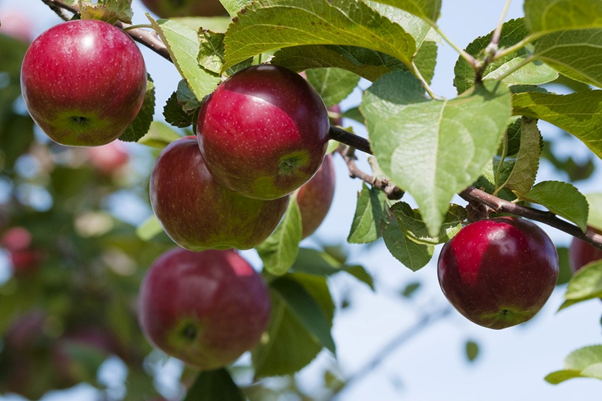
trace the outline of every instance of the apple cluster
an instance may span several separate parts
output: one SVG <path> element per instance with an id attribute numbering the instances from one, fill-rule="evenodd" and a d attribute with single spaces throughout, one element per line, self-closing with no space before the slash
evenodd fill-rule
<path id="1" fill-rule="evenodd" d="M 150 341 L 165 352 L 201 369 L 213 369 L 230 363 L 257 344 L 269 321 L 270 297 L 263 279 L 234 249 L 248 249 L 258 246 L 276 229 L 286 210 L 294 192 L 303 218 L 303 238 L 311 235 L 323 220 L 331 204 L 334 190 L 334 170 L 331 156 L 325 156 L 328 139 L 329 121 L 326 107 L 315 89 L 298 74 L 279 66 L 258 65 L 244 69 L 224 81 L 203 103 L 199 112 L 196 135 L 176 139 L 161 152 L 151 172 L 149 190 L 152 209 L 164 230 L 180 248 L 164 253 L 149 269 L 140 289 L 139 319 L 142 330 Z M 46 31 L 31 44 L 22 63 L 21 84 L 24 101 L 34 121 L 54 141 L 61 145 L 94 147 L 89 150 L 90 161 L 104 174 L 112 174 L 128 161 L 127 153 L 114 142 L 134 121 L 143 104 L 147 79 L 145 64 L 139 49 L 123 31 L 105 22 L 94 20 L 78 20 L 60 24 Z M 22 250 L 10 246 L 15 255 Z"/>

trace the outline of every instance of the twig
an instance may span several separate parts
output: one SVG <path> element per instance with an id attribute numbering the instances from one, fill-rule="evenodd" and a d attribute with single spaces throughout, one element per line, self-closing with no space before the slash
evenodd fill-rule
<path id="1" fill-rule="evenodd" d="M 529 207 L 519 205 L 509 202 L 471 186 L 470 186 L 459 194 L 462 198 L 469 202 L 477 202 L 487 206 L 497 213 L 508 213 L 528 218 L 546 224 L 559 230 L 567 233 L 592 245 L 597 248 L 602 249 L 602 235 L 589 230 L 584 234 L 579 227 L 559 218 L 554 213 L 539 210 Z M 366 139 L 336 127 L 331 127 L 330 132 L 331 138 L 352 147 L 369 154 L 372 154 L 369 141 Z M 357 167 L 350 166 L 350 171 L 352 175 L 363 179 L 355 170 Z"/>
<path id="2" fill-rule="evenodd" d="M 377 352 L 372 359 L 356 372 L 352 375 L 336 389 L 330 397 L 330 401 L 337 399 L 340 394 L 362 379 L 378 367 L 396 349 L 436 322 L 443 319 L 451 312 L 452 308 L 447 306 L 429 314 L 424 314 L 414 325 L 400 333 Z"/>
<path id="3" fill-rule="evenodd" d="M 358 178 L 378 189 L 384 191 L 388 199 L 394 200 L 398 200 L 403 197 L 404 193 L 401 189 L 393 184 L 387 179 L 374 177 L 366 173 L 357 167 L 352 151 L 353 148 L 347 146 L 343 148 L 341 146 L 337 151 L 343 158 L 348 166 L 349 172 L 351 178 Z"/>
<path id="4" fill-rule="evenodd" d="M 139 28 L 132 28 L 132 24 L 118 22 L 114 25 L 123 30 L 134 40 L 155 52 L 170 62 L 172 61 L 167 48 L 157 35 L 153 31 L 149 31 Z M 47 5 L 60 17 L 65 20 L 69 20 L 71 18 L 65 14 L 65 10 L 75 15 L 79 15 L 80 11 L 77 7 L 70 6 L 58 0 L 42 0 L 43 3 Z"/>

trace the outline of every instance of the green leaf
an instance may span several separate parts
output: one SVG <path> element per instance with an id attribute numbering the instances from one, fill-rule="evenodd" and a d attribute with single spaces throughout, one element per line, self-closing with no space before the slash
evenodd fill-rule
<path id="1" fill-rule="evenodd" d="M 276 52 L 272 61 L 273 64 L 277 64 L 298 72 L 314 68 L 327 68 L 334 67 L 350 71 L 370 81 L 374 81 L 382 75 L 392 71 L 403 69 L 404 70 L 409 70 L 402 62 L 395 58 L 384 53 L 369 49 L 351 46 L 319 45 L 300 46 L 285 48 Z"/>
<path id="2" fill-rule="evenodd" d="M 510 93 L 504 84 L 487 81 L 484 85 L 475 86 L 460 97 L 449 100 L 427 100 L 420 82 L 407 72 L 398 71 L 383 76 L 366 91 L 360 107 L 365 117 L 373 151 L 382 169 L 391 181 L 411 194 L 418 204 L 430 235 L 437 235 L 450 201 L 454 194 L 464 189 L 478 178 L 482 170 L 495 154 L 510 117 Z"/>
<path id="3" fill-rule="evenodd" d="M 174 92 L 167 101 L 163 111 L 163 115 L 167 123 L 173 126 L 181 128 L 185 128 L 191 126 L 194 121 L 194 114 L 191 114 L 184 111 L 178 100 L 177 92 Z"/>
<path id="4" fill-rule="evenodd" d="M 525 195 L 520 198 L 542 205 L 552 212 L 565 218 L 574 223 L 585 232 L 587 224 L 588 208 L 588 204 L 586 198 L 572 185 L 564 182 L 552 181 L 545 181 L 537 184 Z"/>
<path id="5" fill-rule="evenodd" d="M 185 25 L 197 32 L 201 29 L 204 29 L 219 33 L 225 33 L 231 21 L 230 17 L 224 17 L 214 16 L 212 17 L 180 17 L 170 18 L 170 20 L 174 21 L 180 24 Z"/>
<path id="6" fill-rule="evenodd" d="M 577 271 L 570 280 L 564 297 L 568 301 L 575 301 L 574 303 L 596 298 L 602 297 L 602 261 L 597 261 L 588 264 Z"/>
<path id="7" fill-rule="evenodd" d="M 479 347 L 477 343 L 473 341 L 470 340 L 465 342 L 465 353 L 467 358 L 469 362 L 472 362 L 478 357 L 479 353 Z"/>
<path id="8" fill-rule="evenodd" d="M 235 17 L 237 13 L 248 5 L 253 1 L 251 0 L 220 0 L 220 1 L 231 17 Z"/>
<path id="9" fill-rule="evenodd" d="M 421 284 L 420 282 L 412 282 L 405 286 L 406 287 L 402 290 L 401 295 L 405 298 L 411 298 L 419 288 L 420 288 Z"/>
<path id="10" fill-rule="evenodd" d="M 581 348 L 572 352 L 565 358 L 563 370 L 554 372 L 546 376 L 545 380 L 552 384 L 557 384 L 573 378 L 582 377 L 587 377 L 596 378 L 602 380 L 602 345 L 595 345 Z"/>
<path id="11" fill-rule="evenodd" d="M 340 142 L 333 140 L 329 140 L 326 152 L 326 155 L 331 154 L 336 151 L 336 149 L 340 146 Z"/>
<path id="12" fill-rule="evenodd" d="M 422 44 L 431 28 L 428 22 L 408 12 L 396 7 L 376 1 L 365 0 L 365 3 L 381 15 L 393 22 L 403 27 L 405 31 L 409 33 L 415 40 L 418 48 Z"/>
<path id="13" fill-rule="evenodd" d="M 293 314 L 294 314 L 310 333 L 314 335 L 323 346 L 336 355 L 336 347 L 330 331 L 331 325 L 317 303 L 305 289 L 301 284 L 294 280 L 286 277 L 281 277 L 271 282 L 270 286 L 285 300 Z"/>
<path id="14" fill-rule="evenodd" d="M 592 194 L 587 194 L 585 195 L 589 205 L 588 225 L 599 230 L 602 230 L 602 193 L 596 193 Z"/>
<path id="15" fill-rule="evenodd" d="M 602 3 L 598 0 L 525 0 L 524 4 L 525 22 L 529 30 L 533 33 L 552 32 L 561 30 L 565 30 L 589 28 L 602 28 Z"/>
<path id="16" fill-rule="evenodd" d="M 198 34 L 200 45 L 200 50 L 198 54 L 198 63 L 204 68 L 217 74 L 219 74 L 223 65 L 223 57 L 224 47 L 223 42 L 225 35 L 222 33 L 217 33 L 206 30 L 200 30 Z"/>
<path id="17" fill-rule="evenodd" d="M 379 219 L 382 215 L 383 206 L 386 201 L 386 196 L 383 192 L 374 188 L 369 189 L 367 185 L 363 182 L 362 189 L 358 194 L 357 205 L 350 232 L 347 239 L 348 243 L 360 244 L 372 242 L 376 240 L 380 237 L 380 232 L 378 226 Z"/>
<path id="18" fill-rule="evenodd" d="M 602 135 L 599 129 L 602 125 L 602 91 L 596 90 L 580 92 L 567 95 L 558 95 L 549 93 L 529 92 L 514 94 L 512 98 L 513 114 L 526 116 L 544 120 L 564 130 L 578 138 L 600 158 L 602 158 Z"/>
<path id="19" fill-rule="evenodd" d="M 558 72 L 540 61 L 533 61 L 506 77 L 503 81 L 510 85 L 520 84 L 525 85 L 535 85 L 553 81 L 558 77 Z M 489 64 L 483 74 L 484 79 L 495 79 L 522 62 L 532 55 L 528 49 L 524 47 L 514 52 L 496 60 Z M 524 24 L 523 18 L 508 21 L 503 24 L 499 44 L 500 49 L 511 47 L 527 37 L 529 33 Z M 460 94 L 473 86 L 475 79 L 475 70 L 463 57 L 459 57 L 454 68 L 455 75 L 454 84 Z M 466 52 L 476 57 L 480 56 L 491 42 L 493 31 L 487 35 L 476 39 L 467 46 Z"/>
<path id="20" fill-rule="evenodd" d="M 417 271 L 423 267 L 431 260 L 434 250 L 434 246 L 428 245 L 418 244 L 408 239 L 400 228 L 394 216 L 390 215 L 384 215 L 380 220 L 380 229 L 386 246 L 390 253 L 398 260 L 407 267 L 413 271 Z"/>
<path id="21" fill-rule="evenodd" d="M 441 9 L 441 0 L 374 0 L 374 1 L 393 6 L 404 10 L 423 19 L 434 23 L 439 18 Z"/>
<path id="22" fill-rule="evenodd" d="M 518 194 L 527 194 L 531 189 L 534 183 L 539 166 L 539 160 L 541 152 L 541 135 L 537 125 L 537 120 L 523 117 L 521 120 L 520 136 L 520 145 L 518 155 L 513 169 L 509 176 L 503 185 Z"/>
<path id="23" fill-rule="evenodd" d="M 358 84 L 360 77 L 353 73 L 345 70 L 332 68 L 326 68 L 322 69 L 313 69 L 306 71 L 307 79 L 317 91 L 326 105 L 331 106 L 337 104 L 348 96 Z"/>
<path id="24" fill-rule="evenodd" d="M 148 132 L 152 123 L 155 109 L 155 85 L 149 74 L 147 76 L 147 85 L 144 100 L 141 109 L 132 123 L 119 138 L 120 140 L 128 142 L 136 142 Z"/>
<path id="25" fill-rule="evenodd" d="M 428 245 L 434 245 L 444 243 L 450 240 L 462 227 L 462 223 L 467 217 L 466 210 L 462 207 L 458 205 L 452 204 L 445 216 L 444 221 L 437 236 L 430 236 L 420 214 L 420 210 L 416 209 L 412 209 L 410 205 L 404 202 L 397 202 L 391 208 L 399 226 L 408 239 L 419 244 Z"/>
<path id="26" fill-rule="evenodd" d="M 80 9 L 81 19 L 92 19 L 101 20 L 113 25 L 119 21 L 122 21 L 128 24 L 132 22 L 133 12 L 131 6 L 133 0 L 99 0 L 94 3 L 90 1 L 80 1 Z"/>
<path id="27" fill-rule="evenodd" d="M 235 383 L 226 369 L 220 367 L 220 369 L 208 371 L 201 371 L 197 376 L 194 382 L 186 394 L 184 401 L 214 401 L 218 400 L 231 401 L 244 401 L 245 397 Z"/>
<path id="28" fill-rule="evenodd" d="M 162 122 L 153 121 L 147 134 L 137 141 L 139 142 L 137 143 L 156 148 L 162 149 L 168 145 L 175 140 L 181 138 L 181 135 Z"/>
<path id="29" fill-rule="evenodd" d="M 188 27 L 171 20 L 155 20 L 151 17 L 147 15 L 153 27 L 158 34 L 168 50 L 171 58 L 180 74 L 198 99 L 202 99 L 214 91 L 220 82 L 220 77 L 205 70 L 198 64 L 197 59 L 200 47 L 200 43 L 196 32 Z"/>
<path id="30" fill-rule="evenodd" d="M 263 377 L 291 374 L 300 370 L 312 361 L 322 348 L 315 338 L 304 326 L 290 309 L 288 305 L 276 291 L 270 290 L 272 302 L 272 315 L 266 334 L 260 343 L 252 352 L 252 357 L 256 379 Z M 324 277 L 314 276 L 297 273 L 286 275 L 298 281 L 318 304 L 331 325 L 334 312 L 334 304 Z"/>
<path id="31" fill-rule="evenodd" d="M 555 32 L 546 35 L 535 42 L 535 46 L 533 52 L 535 57 L 549 65 L 561 73 L 575 80 L 599 87 L 602 87 L 602 70 L 598 66 L 602 64 L 602 28 Z"/>
<path id="32" fill-rule="evenodd" d="M 283 275 L 291 268 L 297 257 L 299 249 L 299 243 L 302 238 L 302 226 L 300 210 L 297 202 L 296 197 L 291 197 L 287 210 L 281 222 L 273 234 L 269 237 L 260 245 L 256 249 L 264 264 L 264 268 L 270 273 L 276 275 Z"/>
<path id="33" fill-rule="evenodd" d="M 420 72 L 424 79 L 430 84 L 434 76 L 437 58 L 438 48 L 438 44 L 434 41 L 427 40 L 422 43 L 415 57 L 414 62 L 417 68 Z"/>
<path id="34" fill-rule="evenodd" d="M 299 272 L 327 277 L 340 272 L 346 272 L 368 285 L 374 291 L 374 284 L 372 276 L 367 272 L 363 266 L 357 265 L 347 265 L 338 261 L 327 253 L 307 248 L 300 248 L 297 259 L 293 265 L 292 271 Z"/>
<path id="35" fill-rule="evenodd" d="M 506 133 L 507 139 L 508 139 L 506 156 L 509 157 L 518 154 L 520 147 L 520 141 L 521 133 L 520 129 L 522 124 L 522 120 L 520 116 L 515 116 L 511 118 L 511 121 L 507 128 Z M 498 149 L 497 155 L 501 157 L 503 150 L 503 145 L 502 143 Z"/>
<path id="36" fill-rule="evenodd" d="M 143 223 L 138 226 L 136 230 L 136 234 L 140 239 L 144 241 L 148 241 L 153 238 L 157 235 L 164 231 L 163 230 L 157 218 L 153 215 L 152 215 L 143 222 Z"/>
<path id="37" fill-rule="evenodd" d="M 317 0 L 305 3 L 294 0 L 260 0 L 252 3 L 243 14 L 239 14 L 230 26 L 225 39 L 225 68 L 229 67 L 257 54 L 286 47 L 308 45 L 341 45 L 358 46 L 379 51 L 395 57 L 412 69 L 411 60 L 416 50 L 415 39 L 400 26 L 381 16 L 364 3 L 344 0 Z"/>

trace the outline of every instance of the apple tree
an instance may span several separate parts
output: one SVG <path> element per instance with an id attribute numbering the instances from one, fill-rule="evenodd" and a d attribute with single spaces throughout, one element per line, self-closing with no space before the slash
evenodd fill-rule
<path id="1" fill-rule="evenodd" d="M 505 22 L 506 4 L 499 24 L 461 50 L 438 25 L 442 0 L 295 0 L 143 1 L 153 14 L 132 17 L 131 0 L 39 0 L 64 20 L 31 43 L 0 28 L 0 233 L 12 272 L 1 287 L 0 324 L 4 346 L 0 354 L 0 391 L 37 399 L 48 391 L 86 382 L 98 387 L 105 399 L 150 400 L 160 395 L 153 383 L 164 355 L 157 348 L 188 363 L 181 376 L 180 400 L 261 400 L 280 391 L 311 399 L 297 387 L 294 374 L 310 364 L 321 350 L 337 355 L 331 331 L 335 310 L 328 277 L 344 273 L 375 289 L 368 269 L 348 262 L 342 249 L 299 246 L 318 227 L 329 209 L 334 185 L 332 157 L 344 159 L 351 178 L 363 181 L 350 227 L 347 242 L 366 246 L 381 240 L 400 265 L 416 271 L 426 266 L 444 243 L 437 269 L 443 292 L 458 311 L 477 324 L 496 329 L 523 323 L 539 311 L 556 285 L 568 283 L 562 309 L 602 295 L 602 194 L 583 194 L 571 183 L 591 177 L 602 154 L 602 8 L 600 0 L 524 0 L 524 17 Z M 578 376 L 602 379 L 602 344 L 578 349 L 566 357 L 564 368 L 545 378 L 553 385 Z M 162 109 L 165 122 L 154 121 L 155 83 L 143 65 L 152 62 L 170 62 L 181 80 Z M 442 98 L 431 87 L 439 47 L 445 42 L 459 53 L 454 72 L 455 98 Z M 557 127 L 590 149 L 586 163 L 560 157 L 537 127 L 541 120 Z M 115 214 L 113 205 L 126 195 L 153 209 L 154 214 L 138 226 Z M 97 378 L 98 367 L 111 355 L 128 367 L 122 394 Z M 324 392 L 332 400 L 359 376 L 338 377 L 329 370 Z M 555 246 L 542 230 L 526 218 L 574 236 L 570 249 Z M 263 264 L 260 276 L 233 249 L 255 249 Z M 361 83 L 368 82 L 359 106 L 342 110 L 339 106 Z M 557 169 L 558 180 L 536 181 L 543 158 Z M 289 377 L 284 389 L 260 380 L 275 376 Z M 133 41 L 157 53 L 145 61 Z M 350 120 L 365 127 L 367 137 L 353 133 Z M 230 366 L 245 351 L 252 351 L 247 362 Z M 468 343 L 467 354 L 474 359 L 478 346 Z M 419 323 L 447 316 L 449 308 Z M 556 94 L 550 84 L 560 85 L 567 94 Z M 358 167 L 367 157 L 371 171 Z"/>

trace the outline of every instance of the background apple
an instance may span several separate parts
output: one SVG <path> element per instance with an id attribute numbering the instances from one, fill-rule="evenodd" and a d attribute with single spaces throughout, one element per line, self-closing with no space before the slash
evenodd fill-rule
<path id="1" fill-rule="evenodd" d="M 312 234 L 320 225 L 326 216 L 330 208 L 334 196 L 335 184 L 335 173 L 332 155 L 327 155 L 318 171 L 311 180 L 298 189 L 297 199 L 302 218 L 302 238 L 305 238 Z"/>
<path id="2" fill-rule="evenodd" d="M 174 141 L 162 151 L 153 168 L 150 180 L 150 198 L 153 211 L 168 235 L 179 245 L 187 249 L 199 251 L 207 248 L 220 249 L 234 248 L 241 249 L 250 249 L 260 244 L 275 230 L 286 210 L 289 197 L 268 201 L 247 198 L 231 191 L 217 183 L 207 169 L 198 147 L 196 137 L 186 137 Z"/>
<path id="3" fill-rule="evenodd" d="M 137 46 L 123 31 L 105 22 L 94 20 L 75 20 L 56 25 L 39 36 L 30 46 L 23 61 L 21 72 L 21 87 L 24 100 L 32 118 L 51 139 L 60 144 L 76 146 L 97 146 L 106 144 L 118 138 L 134 120 L 142 105 L 146 88 L 147 76 L 143 58 Z"/>
<path id="4" fill-rule="evenodd" d="M 128 163 L 129 159 L 129 154 L 125 145 L 125 144 L 117 140 L 105 145 L 86 149 L 90 162 L 94 168 L 102 174 L 107 175 L 111 175 L 115 173 Z"/>
<path id="5" fill-rule="evenodd" d="M 450 303 L 463 315 L 476 324 L 493 329 L 501 329 L 522 323 L 533 317 L 547 301 L 556 283 L 559 269 L 556 249 L 547 234 L 536 225 L 524 219 L 509 217 L 501 217 L 478 221 L 465 227 L 442 248 L 438 263 L 438 274 L 440 286 Z"/>
<path id="6" fill-rule="evenodd" d="M 5 232 L 0 240 L 0 244 L 8 253 L 12 270 L 15 277 L 19 277 L 27 275 L 37 270 L 43 260 L 43 251 L 33 248 L 32 243 L 33 239 L 31 233 L 24 227 L 17 226 L 9 229 Z"/>
<path id="7" fill-rule="evenodd" d="M 569 257 L 571 270 L 575 273 L 584 266 L 589 263 L 602 259 L 602 250 L 599 249 L 583 241 L 573 237 L 572 241 L 569 248 Z M 602 234 L 599 230 L 594 229 L 597 233 Z M 592 226 L 587 228 L 592 229 Z"/>
<path id="8" fill-rule="evenodd" d="M 197 129 L 200 148 L 208 168 L 218 182 L 230 189 L 248 197 L 263 199 L 276 199 L 291 193 L 310 179 L 321 165 L 327 147 L 329 123 L 326 107 L 314 88 L 298 74 L 282 67 L 271 65 L 258 65 L 242 70 L 223 82 L 203 105 L 199 114 Z"/>
<path id="9" fill-rule="evenodd" d="M 186 17 L 191 17 L 196 16 L 200 17 L 205 16 L 210 16 L 227 15 L 226 11 L 219 0 L 142 0 L 142 2 L 148 9 L 161 18 Z"/>
<path id="10" fill-rule="evenodd" d="M 4 9 L 0 9 L 0 19 L 1 23 L 0 28 L 0 33 L 14 37 L 26 43 L 30 43 L 32 39 L 33 26 L 30 20 L 26 14 L 18 10 Z"/>
<path id="11" fill-rule="evenodd" d="M 139 320 L 143 332 L 154 345 L 168 354 L 202 370 L 211 370 L 230 364 L 246 351 L 252 349 L 259 341 L 268 324 L 270 313 L 270 300 L 268 291 L 262 277 L 234 250 L 210 250 L 198 253 L 180 249 L 174 249 L 161 255 L 149 269 L 141 285 L 139 300 Z"/>

